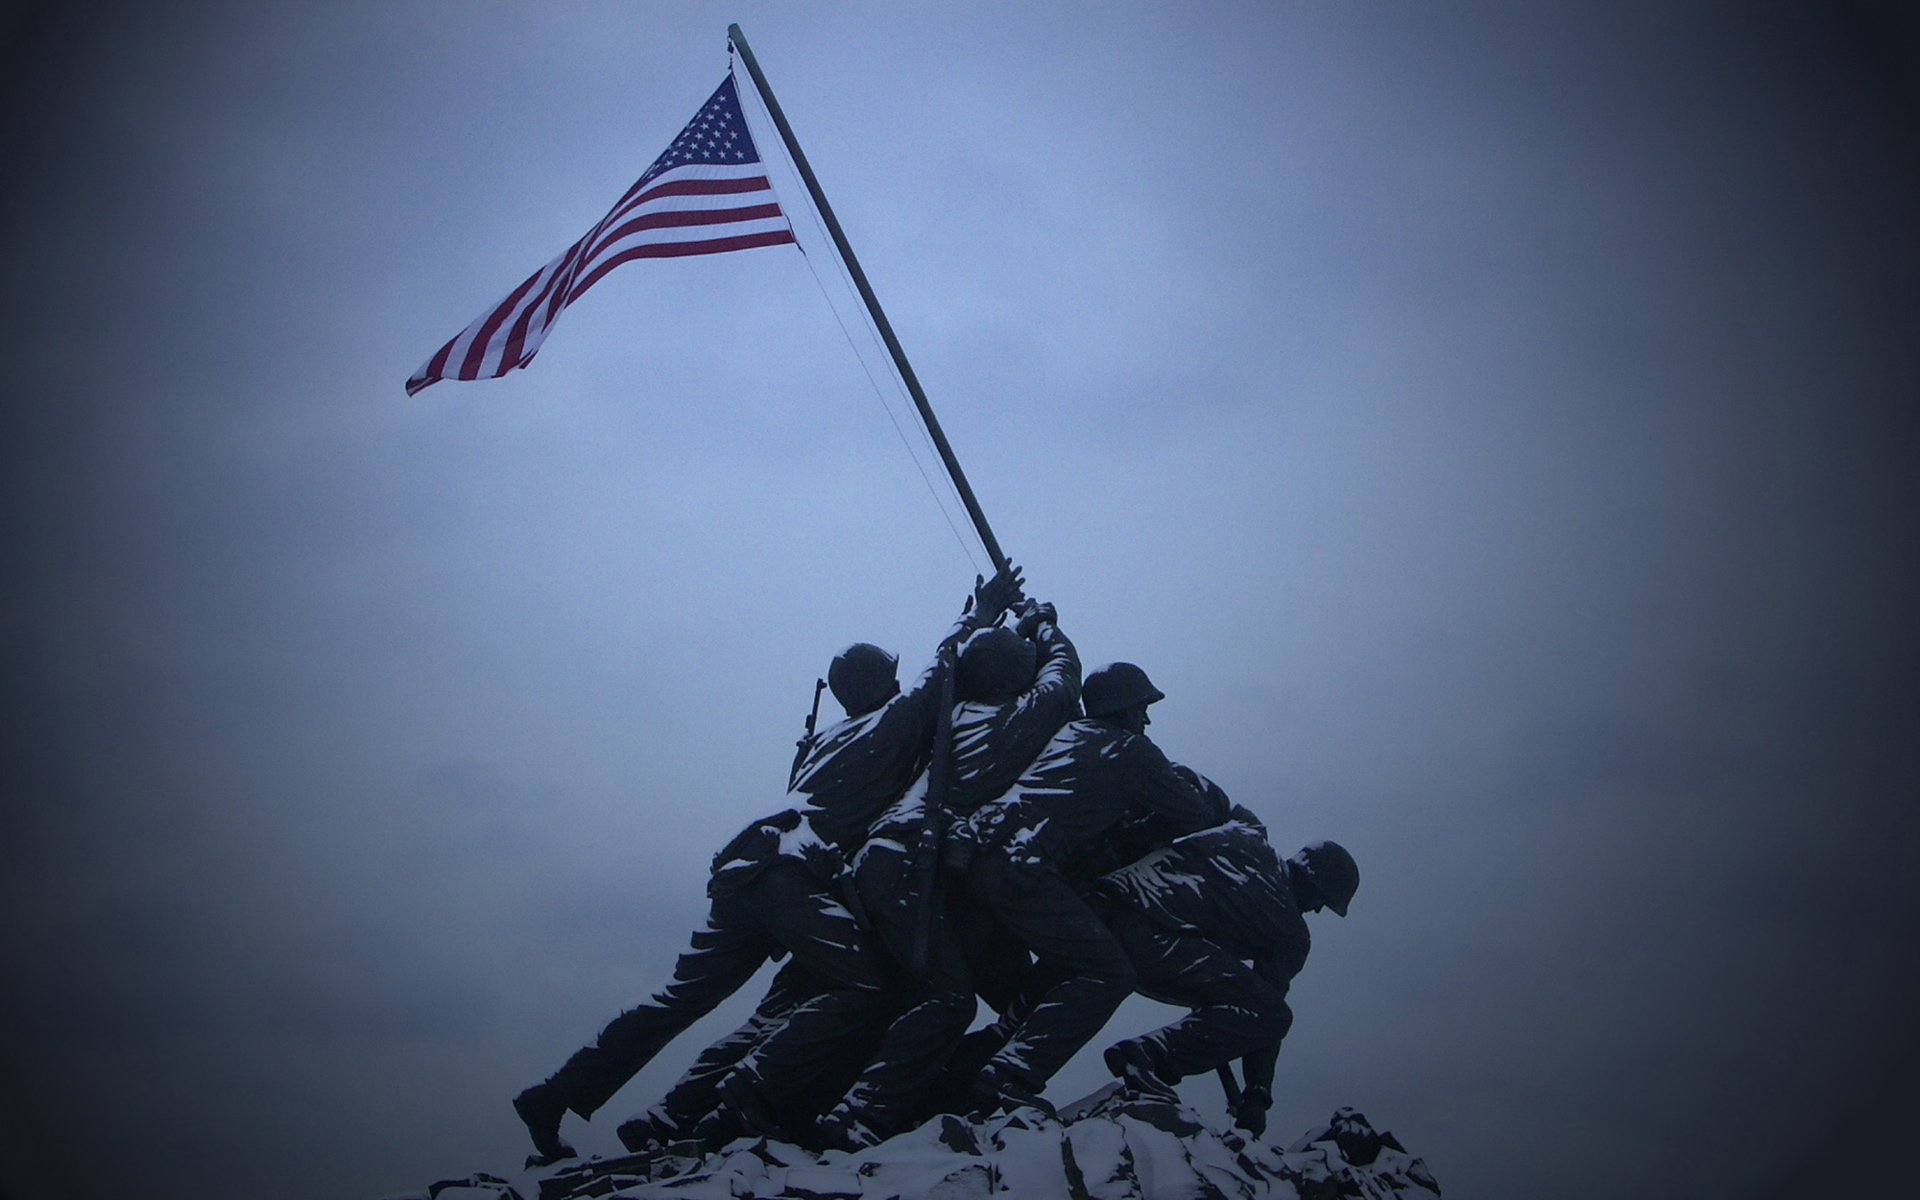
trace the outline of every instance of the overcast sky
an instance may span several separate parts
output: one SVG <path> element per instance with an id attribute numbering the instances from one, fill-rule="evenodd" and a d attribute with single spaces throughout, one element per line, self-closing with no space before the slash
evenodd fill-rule
<path id="1" fill-rule="evenodd" d="M 14 5 L 6 22 L 0 430 L 4 965 L 0 1190 L 9 1197 L 378 1196 L 475 1170 L 516 1169 L 525 1137 L 508 1101 L 663 980 L 703 907 L 707 857 L 747 819 L 777 807 L 815 678 L 843 644 L 873 639 L 922 665 L 985 558 L 950 527 L 834 315 L 846 301 L 818 244 L 623 267 L 565 314 L 532 368 L 504 381 L 401 388 L 428 354 L 594 222 L 690 118 L 727 71 L 726 23 L 742 23 L 888 311 L 1000 539 L 1091 664 L 1133 659 L 1165 690 L 1154 738 L 1264 816 L 1283 852 L 1328 836 L 1354 850 L 1364 878 L 1348 919 L 1316 916 L 1271 1128 L 1284 1141 L 1348 1104 L 1400 1137 L 1457 1197 L 1773 1196 L 1830 1176 L 1836 1151 L 1912 1139 L 1920 719 L 1914 376 L 1919 256 L 1913 24 L 1876 4 L 1795 16 L 1767 5 L 995 5 L 274 4 Z M 764 978 L 676 1044 L 573 1138 L 596 1152 L 758 997 Z M 1053 1086 L 1067 1100 L 1102 1080 L 1097 1048 L 1166 1016 L 1135 1000 Z M 1218 1087 L 1197 1078 L 1182 1093 L 1217 1115 Z"/>

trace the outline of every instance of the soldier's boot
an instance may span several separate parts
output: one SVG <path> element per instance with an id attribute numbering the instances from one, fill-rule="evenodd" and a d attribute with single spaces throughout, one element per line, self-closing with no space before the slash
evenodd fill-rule
<path id="1" fill-rule="evenodd" d="M 1103 1052 L 1103 1059 L 1110 1072 L 1126 1087 L 1140 1094 L 1154 1098 L 1177 1102 L 1178 1096 L 1173 1084 L 1165 1079 L 1148 1043 L 1142 1039 L 1126 1039 L 1111 1046 Z"/>
<path id="2" fill-rule="evenodd" d="M 750 1134 L 776 1141 L 793 1142 L 794 1138 L 784 1126 L 757 1080 L 746 1070 L 736 1069 L 721 1081 L 717 1089 L 724 1106 Z"/>
<path id="3" fill-rule="evenodd" d="M 616 1135 L 623 1146 L 632 1154 L 659 1154 L 672 1141 L 686 1137 L 684 1133 L 666 1128 L 660 1119 L 653 1113 L 647 1112 L 630 1118 L 616 1127 Z"/>
<path id="4" fill-rule="evenodd" d="M 524 1089 L 513 1101 L 514 1108 L 529 1131 L 536 1153 L 527 1159 L 527 1168 L 543 1167 L 558 1161 L 576 1156 L 574 1149 L 559 1136 L 559 1128 L 567 1107 L 565 1099 L 549 1081 Z"/>
<path id="5" fill-rule="evenodd" d="M 827 1149 L 851 1153 L 877 1144 L 884 1139 L 881 1133 L 856 1116 L 845 1104 L 840 1104 L 815 1121 L 815 1139 Z"/>
<path id="6" fill-rule="evenodd" d="M 743 1135 L 744 1129 L 731 1111 L 723 1107 L 700 1119 L 685 1136 L 686 1141 L 670 1143 L 670 1147 L 685 1145 L 699 1145 L 705 1154 L 720 1150 Z"/>
<path id="7" fill-rule="evenodd" d="M 1035 1108 L 1050 1117 L 1056 1115 L 1053 1107 L 1030 1081 L 998 1063 L 989 1063 L 974 1078 L 971 1087 L 976 1112 L 988 1115 L 998 1111 L 1009 1111 L 1023 1107 Z"/>

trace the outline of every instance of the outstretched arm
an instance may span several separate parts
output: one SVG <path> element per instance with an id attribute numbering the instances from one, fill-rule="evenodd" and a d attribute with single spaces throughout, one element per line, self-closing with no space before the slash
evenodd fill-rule
<path id="1" fill-rule="evenodd" d="M 1223 790 L 1191 769 L 1171 762 L 1149 738 L 1137 735 L 1129 738 L 1126 753 L 1135 760 L 1140 801 L 1163 828 L 1168 839 L 1210 828 L 1227 820 L 1231 804 Z"/>

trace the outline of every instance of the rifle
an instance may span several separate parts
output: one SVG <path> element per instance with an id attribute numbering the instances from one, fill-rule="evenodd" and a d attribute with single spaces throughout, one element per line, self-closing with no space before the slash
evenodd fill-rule
<path id="1" fill-rule="evenodd" d="M 804 736 L 798 740 L 796 754 L 790 774 L 789 790 L 797 781 L 799 773 L 810 751 L 815 733 L 821 695 L 827 685 L 825 678 L 817 678 L 811 710 L 806 719 Z"/>
<path id="2" fill-rule="evenodd" d="M 1238 1103 L 1242 1090 L 1235 1075 L 1232 1064 L 1228 1062 L 1220 1065 L 1216 1071 L 1225 1096 L 1230 1121 L 1233 1116 L 1233 1111 Z"/>

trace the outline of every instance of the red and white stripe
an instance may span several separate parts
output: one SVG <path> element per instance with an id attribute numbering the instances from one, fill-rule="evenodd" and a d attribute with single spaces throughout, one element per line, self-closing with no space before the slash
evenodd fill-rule
<path id="1" fill-rule="evenodd" d="M 671 168 L 633 187 L 594 228 L 443 346 L 405 384 L 409 396 L 440 380 L 495 378 L 530 362 L 560 313 L 614 267 L 635 259 L 711 254 L 795 241 L 759 160 L 735 165 L 701 164 Z"/>

